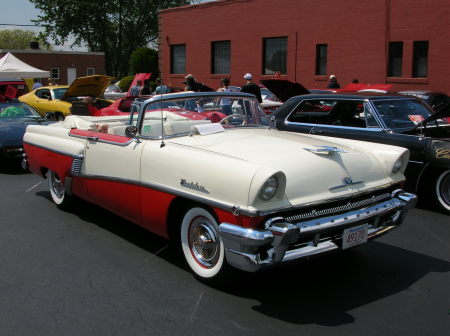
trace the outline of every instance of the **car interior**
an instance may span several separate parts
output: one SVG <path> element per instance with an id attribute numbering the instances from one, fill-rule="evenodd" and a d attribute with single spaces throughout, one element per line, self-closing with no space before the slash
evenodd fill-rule
<path id="1" fill-rule="evenodd" d="M 293 122 L 318 124 L 365 128 L 367 127 L 366 120 L 368 114 L 365 111 L 363 102 L 357 101 L 344 101 L 322 100 L 308 100 L 301 103 L 288 118 L 288 121 Z"/>

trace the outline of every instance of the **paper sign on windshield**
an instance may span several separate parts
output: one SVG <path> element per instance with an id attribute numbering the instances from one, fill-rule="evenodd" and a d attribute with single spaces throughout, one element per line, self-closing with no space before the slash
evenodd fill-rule
<path id="1" fill-rule="evenodd" d="M 424 120 L 425 118 L 421 115 L 408 115 L 409 119 L 416 124 L 417 124 Z"/>

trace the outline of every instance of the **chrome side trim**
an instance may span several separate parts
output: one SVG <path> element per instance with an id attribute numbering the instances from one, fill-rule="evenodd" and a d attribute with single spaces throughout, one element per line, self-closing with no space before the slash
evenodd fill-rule
<path id="1" fill-rule="evenodd" d="M 192 200 L 196 202 L 201 203 L 227 211 L 232 212 L 234 205 L 230 205 L 210 200 L 205 197 L 195 195 L 172 188 L 153 183 L 143 182 L 128 179 L 96 175 L 79 174 L 74 174 L 74 176 L 90 179 L 102 180 L 106 181 L 117 182 L 131 185 L 135 185 L 159 191 L 186 198 Z M 240 214 L 253 217 L 258 216 L 256 212 L 240 209 L 239 215 Z"/>
<path id="2" fill-rule="evenodd" d="M 27 144 L 33 146 L 58 154 L 74 158 L 75 159 L 83 159 L 85 155 L 81 154 L 73 154 L 61 151 L 55 150 L 51 148 L 29 142 L 23 141 Z"/>
<path id="3" fill-rule="evenodd" d="M 355 129 L 373 132 L 380 132 L 384 130 L 380 128 L 369 127 L 369 128 L 358 127 L 340 126 L 338 125 L 320 124 L 304 123 L 287 121 L 286 120 L 285 125 L 295 125 L 308 126 L 322 128 L 346 129 Z M 306 134 L 308 133 L 304 133 L 302 134 Z"/>

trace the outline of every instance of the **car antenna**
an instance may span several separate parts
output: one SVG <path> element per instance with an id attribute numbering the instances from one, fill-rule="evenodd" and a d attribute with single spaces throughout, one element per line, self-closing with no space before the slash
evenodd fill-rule
<path id="1" fill-rule="evenodd" d="M 162 95 L 162 90 L 160 90 L 160 96 L 161 100 L 160 101 L 161 119 L 161 141 L 160 148 L 161 148 L 165 147 L 164 136 L 164 119 L 163 112 Z M 161 87 L 163 84 L 163 80 L 161 77 Z"/>

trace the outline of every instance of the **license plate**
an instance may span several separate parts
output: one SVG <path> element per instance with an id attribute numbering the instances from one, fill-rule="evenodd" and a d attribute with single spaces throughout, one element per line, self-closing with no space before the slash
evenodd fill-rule
<path id="1" fill-rule="evenodd" d="M 346 249 L 354 246 L 362 244 L 367 242 L 368 230 L 368 224 L 364 224 L 356 227 L 349 228 L 344 230 L 342 238 L 342 249 Z"/>

